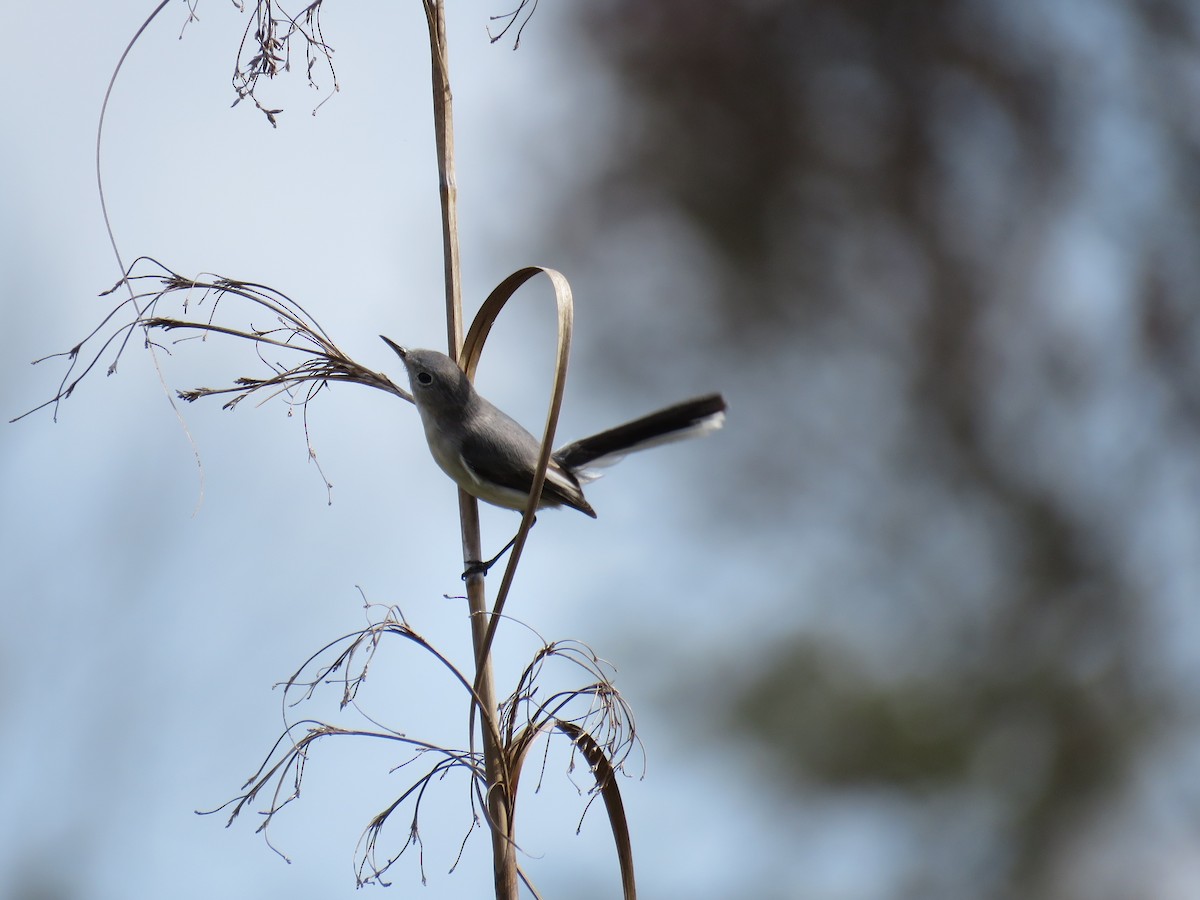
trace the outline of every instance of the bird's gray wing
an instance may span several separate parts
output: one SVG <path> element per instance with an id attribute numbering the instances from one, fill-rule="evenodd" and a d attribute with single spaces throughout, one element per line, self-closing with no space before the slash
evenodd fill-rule
<path id="1" fill-rule="evenodd" d="M 482 480 L 527 496 L 532 485 L 534 470 L 541 442 L 508 415 L 493 407 L 477 413 L 483 419 L 467 430 L 461 448 L 462 462 Z M 551 458 L 542 492 L 541 506 L 566 505 L 595 518 L 595 513 L 584 497 L 578 481 L 572 473 Z"/>

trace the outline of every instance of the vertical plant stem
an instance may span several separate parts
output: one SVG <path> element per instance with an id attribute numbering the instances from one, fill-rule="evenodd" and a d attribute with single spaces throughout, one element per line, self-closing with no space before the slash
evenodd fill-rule
<path id="1" fill-rule="evenodd" d="M 486 797 L 493 851 L 496 900 L 518 900 L 518 871 L 512 834 L 508 776 L 503 749 L 497 742 L 498 729 L 494 727 L 497 711 L 493 673 L 487 639 L 489 617 L 482 576 L 472 576 L 467 583 L 469 609 L 477 671 L 475 682 L 480 702 L 481 736 L 487 783 Z M 458 245 L 452 109 L 443 0 L 423 0 L 430 34 L 434 119 L 442 216 L 448 353 L 458 361 L 463 342 L 461 274 Z M 459 495 L 464 561 L 482 559 L 477 501 L 461 489 Z"/>
<path id="2" fill-rule="evenodd" d="M 426 11 L 430 30 L 434 121 L 442 217 L 445 293 L 449 355 L 457 360 L 460 353 L 463 338 L 460 263 L 457 222 L 457 190 L 454 163 L 454 147 L 452 105 L 452 94 L 450 89 L 443 0 L 426 0 Z"/>

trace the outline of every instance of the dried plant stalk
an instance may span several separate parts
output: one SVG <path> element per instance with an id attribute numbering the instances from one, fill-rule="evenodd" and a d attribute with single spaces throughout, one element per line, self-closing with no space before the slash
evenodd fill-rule
<path id="1" fill-rule="evenodd" d="M 359 695 L 373 661 L 385 641 L 400 639 L 434 658 L 477 706 L 482 703 L 466 674 L 409 625 L 399 608 L 371 606 L 368 610 L 382 610 L 383 616 L 360 630 L 333 641 L 309 657 L 283 685 L 284 731 L 239 795 L 205 815 L 228 810 L 228 825 L 263 797 L 259 830 L 278 854 L 288 857 L 270 841 L 269 830 L 276 816 L 298 798 L 311 747 L 326 738 L 353 737 L 388 741 L 411 748 L 411 756 L 397 768 L 432 759 L 430 766 L 371 818 L 359 842 L 356 863 L 359 884 L 386 884 L 385 875 L 413 846 L 421 850 L 420 821 L 422 804 L 432 786 L 454 771 L 467 775 L 471 782 L 472 814 L 463 843 L 469 838 L 479 812 L 492 829 L 488 790 L 504 790 L 511 810 L 515 803 L 521 772 L 538 738 L 562 733 L 582 755 L 594 780 L 583 816 L 597 796 L 603 797 L 618 848 L 626 897 L 632 898 L 632 857 L 617 778 L 640 743 L 630 708 L 612 682 L 610 669 L 587 645 L 572 641 L 549 642 L 534 633 L 540 644 L 518 679 L 517 687 L 498 707 L 499 730 L 490 735 L 513 779 L 499 786 L 489 779 L 482 752 L 440 746 L 407 736 L 399 727 L 387 727 L 386 717 L 365 709 Z M 361 718 L 362 724 L 338 725 L 307 718 L 291 721 L 294 710 L 331 687 L 338 691 L 338 707 Z M 543 694 L 550 664 L 584 673 L 588 680 L 584 686 Z M 408 810 L 407 838 L 395 850 L 383 850 L 384 832 L 396 814 Z M 423 857 L 417 862 L 425 882 Z"/>

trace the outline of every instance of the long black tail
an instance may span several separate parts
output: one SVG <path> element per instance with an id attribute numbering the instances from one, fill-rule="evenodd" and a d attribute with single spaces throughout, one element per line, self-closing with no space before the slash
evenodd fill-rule
<path id="1" fill-rule="evenodd" d="M 554 458 L 558 463 L 572 472 L 588 466 L 602 466 L 615 462 L 622 456 L 655 446 L 701 435 L 720 428 L 724 422 L 726 403 L 719 393 L 682 402 L 594 435 L 578 440 L 555 451 Z"/>

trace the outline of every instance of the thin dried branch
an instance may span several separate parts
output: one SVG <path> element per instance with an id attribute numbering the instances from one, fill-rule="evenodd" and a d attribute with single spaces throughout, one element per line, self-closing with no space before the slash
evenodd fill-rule
<path id="1" fill-rule="evenodd" d="M 298 798 L 312 746 L 325 737 L 358 737 L 392 741 L 407 748 L 407 757 L 389 770 L 394 772 L 433 757 L 433 763 L 369 821 L 355 851 L 357 884 L 387 884 L 386 873 L 415 847 L 422 884 L 426 881 L 424 850 L 420 827 L 421 810 L 430 788 L 454 772 L 466 773 L 471 797 L 470 821 L 451 870 L 456 867 L 467 841 L 483 821 L 494 831 L 489 795 L 503 791 L 506 810 L 514 811 L 521 767 L 540 736 L 566 735 L 572 744 L 568 774 L 574 769 L 576 753 L 583 753 L 595 784 L 580 791 L 589 795 L 580 821 L 598 796 L 603 796 L 611 818 L 614 810 L 615 774 L 622 771 L 633 747 L 640 746 L 629 707 L 610 680 L 611 668 L 584 644 L 572 641 L 542 642 L 519 676 L 516 689 L 499 707 L 499 716 L 483 720 L 504 723 L 504 730 L 490 733 L 490 742 L 500 749 L 507 778 L 499 782 L 490 776 L 482 751 L 448 748 L 407 736 L 398 726 L 382 723 L 363 708 L 362 690 L 375 657 L 388 637 L 399 638 L 435 658 L 478 707 L 482 703 L 469 677 L 430 642 L 411 628 L 398 608 L 367 605 L 369 623 L 362 629 L 330 642 L 306 659 L 283 685 L 284 730 L 236 797 L 208 813 L 229 810 L 229 825 L 247 808 L 266 798 L 258 812 L 264 818 L 258 830 L 274 851 L 287 858 L 270 840 L 269 827 L 276 815 Z M 339 710 L 359 715 L 369 726 L 334 724 L 311 718 L 290 721 L 294 709 L 332 687 L 337 691 Z M 549 677 L 574 676 L 581 670 L 589 677 L 583 687 L 545 691 L 542 686 Z M 401 810 L 409 815 L 402 839 L 387 847 L 385 828 Z M 627 822 L 610 822 L 619 842 Z"/>
<path id="2" fill-rule="evenodd" d="M 569 725 L 583 733 L 603 751 L 612 770 L 624 772 L 624 764 L 635 748 L 641 746 L 628 704 L 611 683 L 599 682 L 584 687 L 556 692 L 539 704 L 528 703 L 530 713 L 527 717 L 527 724 L 517 731 L 508 745 L 513 755 L 515 772 L 519 775 L 519 766 L 538 736 L 549 729 Z"/>
<path id="3" fill-rule="evenodd" d="M 508 785 L 510 810 L 515 811 L 520 779 L 527 756 L 542 735 L 566 734 L 573 744 L 567 773 L 574 771 L 576 750 L 583 754 L 594 782 L 580 793 L 589 796 L 580 819 L 580 826 L 597 797 L 602 797 L 616 844 L 625 900 L 636 898 L 629 828 L 615 775 L 626 774 L 626 763 L 635 748 L 642 749 L 631 708 L 612 682 L 613 667 L 582 642 L 568 641 L 547 642 L 538 636 L 542 643 L 520 675 L 513 693 L 500 705 L 501 728 L 504 738 L 504 750 L 512 780 Z M 595 679 L 588 685 L 552 692 L 545 700 L 540 700 L 541 686 L 549 677 L 547 666 L 558 661 Z M 540 787 L 549 750 L 548 739 L 536 790 Z"/>
<path id="4" fill-rule="evenodd" d="M 500 23 L 500 30 L 493 34 L 489 27 L 489 38 L 492 43 L 496 43 L 504 38 L 515 25 L 516 31 L 513 43 L 513 50 L 518 49 L 524 30 L 536 11 L 539 0 L 520 0 L 518 6 L 513 10 L 507 13 L 490 17 L 491 21 Z"/>
<path id="5" fill-rule="evenodd" d="M 373 738 L 397 742 L 413 748 L 413 754 L 396 768 L 401 768 L 431 752 L 440 757 L 429 773 L 402 794 L 400 798 L 373 819 L 370 829 L 381 829 L 388 816 L 419 787 L 418 800 L 427 781 L 455 768 L 463 768 L 475 780 L 483 780 L 482 760 L 461 752 L 445 748 L 399 734 L 341 727 L 314 720 L 304 720 L 289 725 L 277 740 L 259 768 L 243 785 L 243 792 L 215 809 L 196 811 L 201 815 L 209 815 L 230 809 L 227 827 L 262 794 L 268 794 L 270 799 L 259 812 L 263 819 L 256 832 L 263 835 L 269 846 L 284 859 L 289 858 L 270 841 L 269 828 L 276 815 L 298 798 L 312 746 L 322 738 L 333 737 Z M 298 740 L 294 736 L 297 731 L 304 731 Z M 414 812 L 414 829 L 417 820 Z"/>
<path id="6" fill-rule="evenodd" d="M 393 772 L 433 754 L 438 758 L 429 770 L 372 819 L 359 842 L 358 884 L 381 880 L 384 873 L 414 844 L 420 849 L 419 819 L 421 804 L 429 785 L 455 770 L 465 771 L 479 792 L 486 789 L 482 756 L 474 753 L 447 748 L 407 736 L 397 729 L 381 725 L 361 709 L 355 698 L 366 677 L 376 650 L 385 636 L 401 637 L 431 654 L 447 668 L 466 692 L 471 690 L 471 683 L 447 658 L 406 624 L 399 609 L 387 608 L 383 617 L 360 631 L 333 641 L 309 657 L 283 685 L 284 730 L 253 775 L 244 783 L 240 794 L 205 815 L 229 809 L 228 825 L 261 796 L 269 798 L 259 812 L 264 819 L 258 829 L 272 849 L 286 859 L 286 855 L 271 843 L 268 830 L 275 816 L 298 798 L 311 748 L 323 737 L 354 737 L 392 740 L 413 750 L 409 757 L 394 767 Z M 340 709 L 351 708 L 377 728 L 346 727 L 311 719 L 289 722 L 290 710 L 327 684 L 340 687 Z M 411 801 L 412 817 L 407 840 L 397 852 L 383 860 L 378 855 L 378 843 L 384 827 L 394 812 Z M 420 876 L 425 880 L 423 857 Z M 477 818 L 473 811 L 471 831 Z"/>
<path id="7" fill-rule="evenodd" d="M 576 751 L 583 754 L 593 783 L 580 791 L 588 796 L 577 832 L 596 798 L 602 797 L 614 837 L 626 900 L 634 900 L 636 893 L 629 828 L 616 777 L 618 772 L 624 773 L 626 761 L 635 747 L 641 748 L 631 709 L 607 675 L 609 667 L 585 645 L 574 642 L 558 642 L 544 645 L 523 672 L 518 685 L 501 709 L 513 777 L 511 806 L 515 808 L 519 780 L 525 759 L 540 736 L 556 733 L 566 734 L 573 744 L 567 773 L 574 771 Z M 557 691 L 539 702 L 538 682 L 545 676 L 544 667 L 551 660 L 562 660 L 598 676 L 597 681 L 583 687 Z M 517 718 L 523 718 L 526 725 L 513 732 Z M 544 775 L 546 758 L 544 753 L 538 788 Z"/>
<path id="8" fill-rule="evenodd" d="M 306 65 L 306 75 L 310 88 L 321 90 L 315 79 L 315 69 L 322 64 L 332 79 L 331 91 L 313 110 L 314 115 L 340 88 L 332 59 L 334 51 L 325 39 L 320 19 L 322 0 L 309 3 L 296 17 L 286 13 L 272 0 L 258 0 L 245 30 L 238 52 L 232 83 L 237 96 L 233 106 L 249 98 L 273 126 L 277 128 L 277 117 L 283 110 L 265 107 L 256 95 L 260 78 L 275 79 L 280 73 L 291 71 L 293 39 L 302 41 Z"/>
<path id="9" fill-rule="evenodd" d="M 285 710 L 312 698 L 321 685 L 334 684 L 341 686 L 340 709 L 352 706 L 362 715 L 378 725 L 357 703 L 357 696 L 382 641 L 387 636 L 399 637 L 414 644 L 438 661 L 470 696 L 478 707 L 482 699 L 475 694 L 471 680 L 444 654 L 407 624 L 397 607 L 384 607 L 383 617 L 362 629 L 332 641 L 310 656 L 289 679 L 282 683 L 284 689 L 283 704 Z M 343 645 L 328 663 L 322 663 L 321 659 L 335 650 L 339 645 Z M 302 691 L 300 697 L 293 697 L 296 690 Z M 494 733 L 493 738 L 499 742 L 500 734 Z M 311 670 L 314 674 L 309 677 L 305 673 Z M 388 728 L 394 735 L 400 732 Z"/>
<path id="10" fill-rule="evenodd" d="M 260 362 L 272 372 L 266 376 L 242 376 L 223 387 L 201 387 L 177 391 L 179 398 L 191 402 L 207 396 L 228 396 L 223 408 L 231 409 L 253 394 L 265 401 L 282 393 L 304 409 L 320 390 L 332 383 L 352 382 L 387 391 L 411 402 L 411 396 L 386 376 L 358 363 L 341 350 L 312 316 L 297 302 L 270 286 L 218 276 L 186 278 L 147 256 L 136 260 L 126 277 L 100 296 L 108 296 L 125 286 L 131 295 L 117 304 L 93 331 L 69 351 L 35 360 L 35 364 L 65 356 L 70 362 L 54 397 L 12 421 L 51 406 L 56 420 L 58 407 L 111 351 L 107 374 L 115 373 L 122 354 L 136 333 L 142 332 L 144 344 L 169 350 L 183 341 L 218 336 L 246 340 L 254 345 Z M 235 301 L 249 305 L 239 309 L 244 322 L 265 311 L 270 321 L 268 326 L 220 324 L 216 317 L 226 303 Z M 166 343 L 153 339 L 153 333 L 180 333 L 184 335 Z M 298 363 L 288 364 L 275 357 L 279 355 L 303 357 Z M 135 274 L 137 268 L 153 267 L 156 271 Z"/>
<path id="11" fill-rule="evenodd" d="M 392 803 L 373 818 L 367 827 L 357 849 L 359 863 L 356 869 L 356 880 L 359 887 L 373 883 L 388 887 L 391 883 L 383 880 L 383 876 L 414 844 L 419 850 L 419 867 L 422 885 L 427 884 L 424 867 L 423 842 L 420 837 L 419 822 L 421 804 L 427 789 L 434 780 L 441 780 L 454 768 L 465 764 L 463 760 L 452 756 L 440 760 L 423 776 L 406 790 Z M 379 850 L 378 844 L 384 828 L 391 815 L 412 797 L 412 812 L 407 841 L 394 853 L 381 860 L 378 854 Z M 470 767 L 476 782 L 483 780 L 482 759 L 473 757 Z M 475 827 L 477 816 L 473 821 L 463 842 L 463 847 Z"/>

